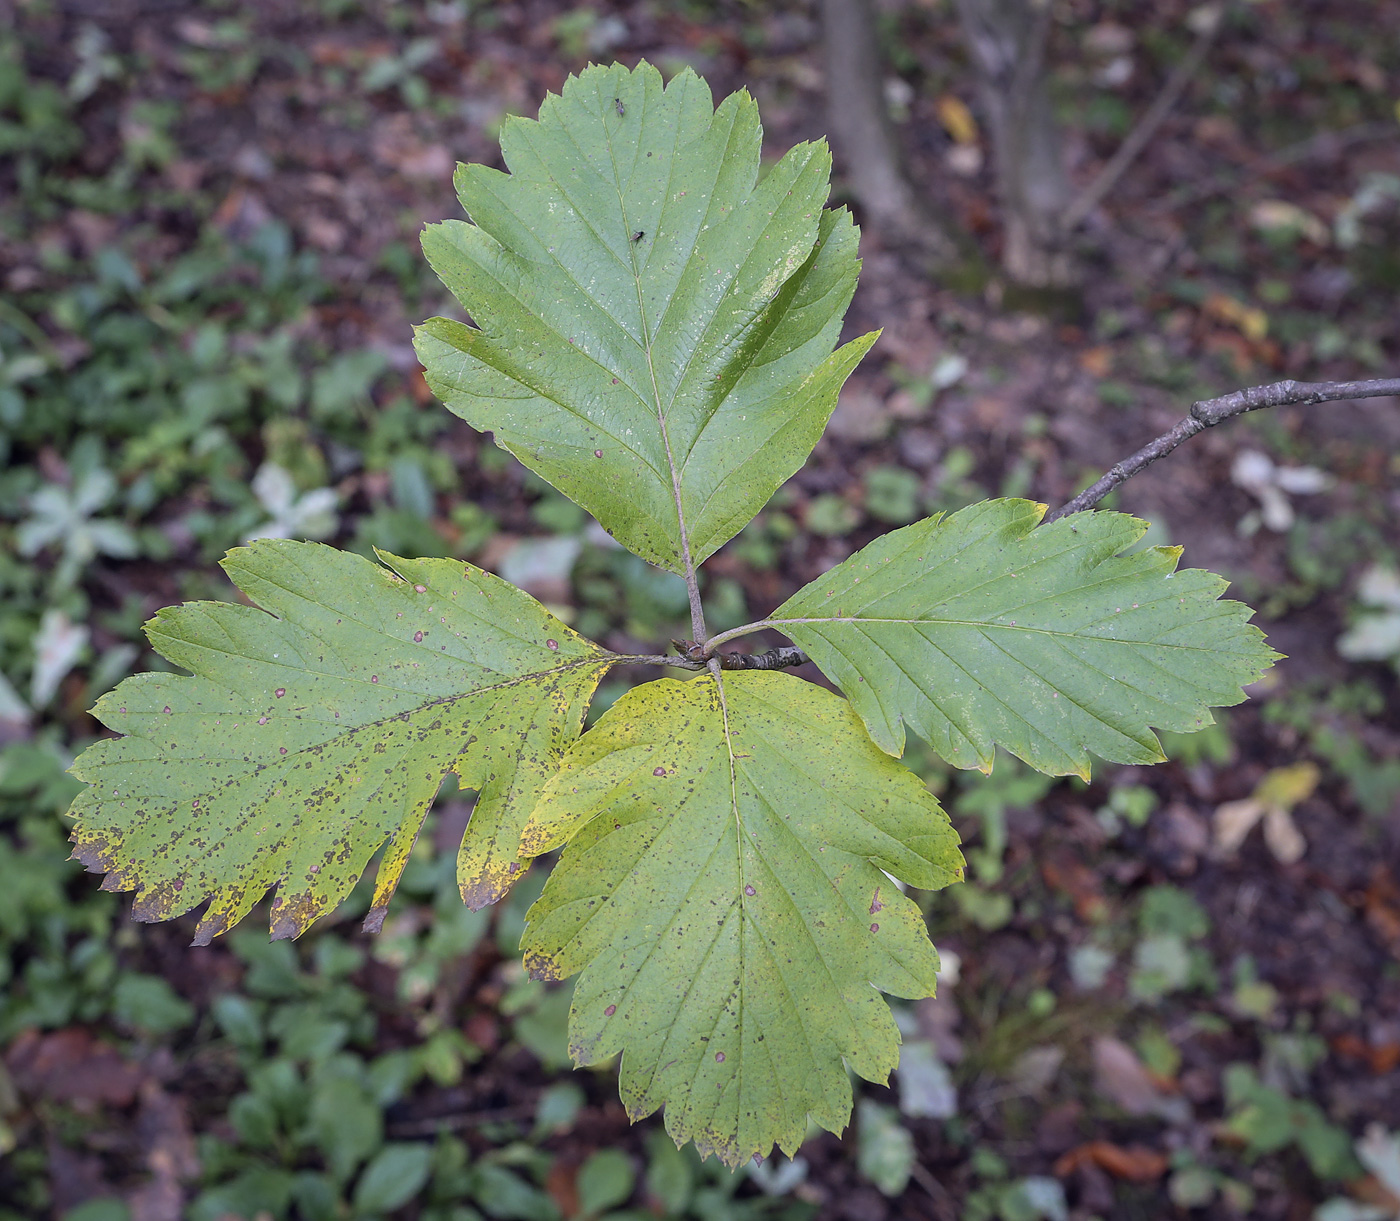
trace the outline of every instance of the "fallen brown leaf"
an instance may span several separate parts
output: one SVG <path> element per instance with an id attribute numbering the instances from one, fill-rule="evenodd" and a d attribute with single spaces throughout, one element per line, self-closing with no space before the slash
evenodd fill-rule
<path id="1" fill-rule="evenodd" d="M 1367 924 L 1393 955 L 1400 959 L 1400 887 L 1390 869 L 1380 864 L 1375 870 L 1363 897 L 1363 907 Z"/>
<path id="2" fill-rule="evenodd" d="M 1099 886 L 1099 876 L 1080 860 L 1067 856 L 1053 856 L 1042 862 L 1041 873 L 1048 887 L 1068 896 L 1073 903 L 1077 917 L 1084 922 L 1098 922 L 1106 916 L 1107 907 Z"/>
<path id="3" fill-rule="evenodd" d="M 1345 1033 L 1331 1039 L 1331 1047 L 1341 1056 L 1366 1061 L 1372 1072 L 1378 1075 L 1387 1075 L 1400 1066 L 1400 1042 L 1388 1042 L 1377 1045 L 1370 1044 L 1354 1033 Z"/>
<path id="4" fill-rule="evenodd" d="M 1081 352 L 1078 357 L 1079 364 L 1084 371 L 1097 378 L 1106 378 L 1112 370 L 1112 353 L 1109 347 L 1100 345 Z"/>
<path id="5" fill-rule="evenodd" d="M 1092 1052 L 1096 1091 L 1128 1114 L 1135 1116 L 1157 1115 L 1169 1119 L 1182 1117 L 1189 1109 L 1183 1098 L 1170 1096 L 1161 1089 L 1158 1078 L 1148 1070 L 1134 1051 L 1123 1042 L 1110 1036 L 1102 1036 L 1094 1040 Z"/>
<path id="6" fill-rule="evenodd" d="M 86 1109 L 105 1105 L 123 1107 L 132 1103 L 145 1075 L 140 1066 L 123 1059 L 116 1049 L 95 1040 L 88 1030 L 73 1027 L 41 1035 L 34 1031 L 27 1031 L 19 1036 L 6 1052 L 6 1064 L 20 1093 Z"/>
<path id="7" fill-rule="evenodd" d="M 1097 1166 L 1117 1178 L 1140 1183 L 1154 1181 L 1164 1174 L 1168 1166 L 1167 1157 L 1144 1146 L 1119 1146 L 1107 1141 L 1100 1140 L 1088 1142 L 1066 1152 L 1053 1164 L 1053 1173 L 1058 1177 L 1066 1177 L 1085 1164 Z"/>

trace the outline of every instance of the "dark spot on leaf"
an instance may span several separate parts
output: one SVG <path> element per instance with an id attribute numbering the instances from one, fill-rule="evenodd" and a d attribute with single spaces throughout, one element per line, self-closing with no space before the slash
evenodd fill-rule
<path id="1" fill-rule="evenodd" d="M 286 693 L 286 688 L 277 688 L 274 693 L 275 697 L 280 698 L 284 697 Z"/>
<path id="2" fill-rule="evenodd" d="M 616 1005 L 609 1004 L 605 1010 L 605 1016 L 611 1017 L 616 1013 Z"/>
<path id="3" fill-rule="evenodd" d="M 523 963 L 528 976 L 534 979 L 546 981 L 556 981 L 561 978 L 558 966 L 554 960 L 547 955 L 539 953 L 527 954 Z"/>

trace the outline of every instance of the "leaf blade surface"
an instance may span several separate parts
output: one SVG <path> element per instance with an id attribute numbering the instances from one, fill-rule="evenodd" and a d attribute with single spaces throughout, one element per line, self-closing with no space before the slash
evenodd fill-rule
<path id="1" fill-rule="evenodd" d="M 845 1063 L 869 1079 L 883 1080 L 898 1062 L 898 1034 L 877 989 L 905 997 L 932 994 L 937 961 L 918 908 L 889 876 L 932 890 L 959 879 L 963 862 L 948 818 L 919 779 L 875 748 L 845 701 L 788 674 L 728 671 L 687 681 L 658 680 L 626 693 L 568 753 L 525 831 L 526 852 L 569 843 L 534 908 L 522 944 L 527 967 L 539 977 L 561 978 L 581 970 L 570 1018 L 570 1053 L 582 1065 L 622 1052 L 620 1094 L 634 1120 L 665 1105 L 668 1132 L 733 1166 L 778 1144 L 790 1153 L 801 1143 L 809 1117 L 838 1132 L 849 1118 L 851 1094 Z"/>
<path id="2" fill-rule="evenodd" d="M 478 908 L 502 895 L 518 873 L 519 831 L 567 741 L 578 732 L 586 702 L 612 656 L 576 636 L 523 592 L 461 561 L 384 559 L 394 570 L 318 544 L 262 540 L 229 553 L 224 569 L 258 606 L 194 603 L 161 611 L 146 629 L 158 651 L 193 674 L 148 673 L 126 680 L 99 702 L 94 714 L 124 737 L 95 744 L 76 762 L 73 772 L 92 786 L 73 803 L 75 855 L 94 871 L 106 871 L 105 889 L 138 891 L 132 914 L 146 920 L 168 919 L 210 900 L 195 937 L 203 945 L 243 917 L 271 888 L 273 936 L 294 936 L 344 898 L 376 850 L 387 842 L 368 925 L 377 928 L 425 815 L 444 777 L 453 770 L 479 797 L 459 855 L 459 880 L 468 903 Z"/>
<path id="3" fill-rule="evenodd" d="M 430 384 L 448 406 L 592 513 L 621 542 L 650 561 L 677 572 L 700 562 L 736 533 L 806 458 L 834 408 L 840 385 L 877 336 L 869 334 L 833 352 L 858 271 L 857 232 L 845 209 L 824 213 L 831 161 L 825 144 L 798 144 L 758 182 L 761 135 L 756 106 L 746 93 L 733 94 L 714 110 L 707 85 L 687 69 L 664 88 L 657 70 L 591 67 L 543 104 L 538 121 L 510 119 L 501 137 L 508 175 L 480 165 L 460 166 L 455 185 L 471 222 L 449 221 L 427 228 L 422 244 L 432 266 L 472 317 L 473 325 L 433 318 L 418 329 L 416 344 Z"/>
<path id="4" fill-rule="evenodd" d="M 892 755 L 902 754 L 907 724 L 955 766 L 989 769 L 998 743 L 1043 772 L 1088 776 L 1090 753 L 1117 763 L 1154 763 L 1164 758 L 1152 728 L 1190 732 L 1212 723 L 1208 709 L 1242 702 L 1242 686 L 1256 680 L 1275 658 L 1243 604 L 1218 600 L 1227 583 L 1203 570 L 1176 570 L 1181 548 L 1152 548 L 1123 556 L 1147 525 L 1122 513 L 1087 512 L 1037 528 L 1046 507 L 1023 500 L 992 500 L 890 532 L 801 590 L 764 621 L 789 635 L 845 691 L 878 745 Z"/>

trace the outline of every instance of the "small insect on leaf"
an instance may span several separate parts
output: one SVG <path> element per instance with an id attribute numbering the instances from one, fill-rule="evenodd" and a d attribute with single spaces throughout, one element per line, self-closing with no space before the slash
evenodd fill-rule
<path id="1" fill-rule="evenodd" d="M 620 117 L 624 117 L 626 112 L 624 103 L 622 102 L 620 98 L 614 97 L 614 105 L 619 116 Z"/>
<path id="2" fill-rule="evenodd" d="M 645 231 L 639 230 L 633 233 L 630 240 L 634 243 L 640 242 L 645 237 Z"/>

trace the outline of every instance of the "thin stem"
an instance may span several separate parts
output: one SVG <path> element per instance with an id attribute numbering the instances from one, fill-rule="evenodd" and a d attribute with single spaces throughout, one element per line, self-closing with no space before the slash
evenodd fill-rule
<path id="1" fill-rule="evenodd" d="M 1204 60 L 1223 22 L 1223 11 L 1218 7 L 1204 11 L 1204 23 L 1191 50 L 1172 72 L 1156 100 L 1095 178 L 1066 209 L 1061 224 L 1064 234 L 1072 233 L 1105 198 L 1148 144 L 1166 119 Z"/>
<path id="2" fill-rule="evenodd" d="M 688 538 L 684 532 L 684 526 L 682 521 L 682 548 L 685 570 L 684 574 L 690 606 L 692 629 L 696 642 L 704 645 L 708 643 L 707 632 L 698 583 L 697 571 L 690 557 Z"/>
<path id="3" fill-rule="evenodd" d="M 1346 382 L 1308 383 L 1289 380 L 1248 388 L 1215 398 L 1195 402 L 1186 417 L 1171 429 L 1114 466 L 1091 486 L 1045 517 L 1044 524 L 1093 507 L 1114 489 L 1204 429 L 1250 411 L 1287 405 L 1311 405 L 1323 402 L 1381 397 L 1400 397 L 1400 378 Z"/>
<path id="4" fill-rule="evenodd" d="M 695 671 L 705 668 L 704 662 L 678 655 L 615 655 L 615 664 L 624 664 L 670 666 Z"/>
<path id="5" fill-rule="evenodd" d="M 717 659 L 723 670 L 743 670 L 747 669 L 768 670 L 789 668 L 804 664 L 810 660 L 805 651 L 796 646 L 778 646 L 761 653 L 731 653 L 718 655 Z"/>
<path id="6" fill-rule="evenodd" d="M 803 650 L 795 646 L 778 646 L 761 653 L 738 653 L 714 654 L 708 657 L 679 655 L 618 655 L 615 660 L 619 664 L 665 665 L 697 672 L 704 669 L 735 670 L 757 669 L 764 670 L 789 668 L 806 663 L 809 659 Z"/>
<path id="7" fill-rule="evenodd" d="M 712 654 L 718 646 L 731 640 L 763 630 L 771 626 L 770 620 L 762 620 L 737 627 L 717 634 L 705 644 L 705 651 L 707 655 Z"/>

